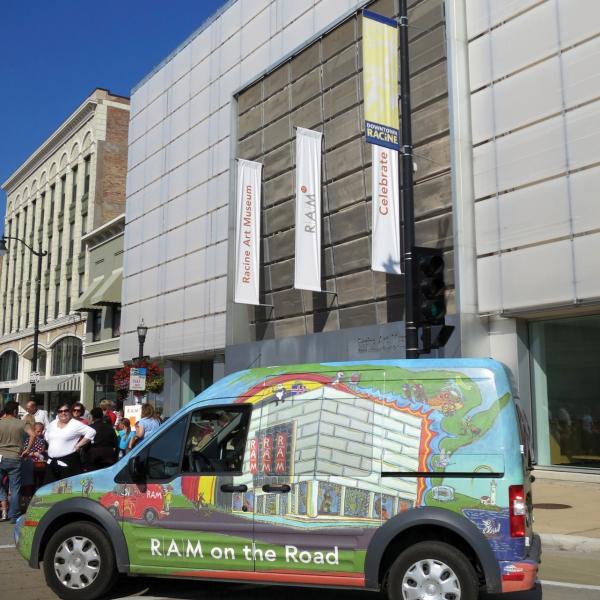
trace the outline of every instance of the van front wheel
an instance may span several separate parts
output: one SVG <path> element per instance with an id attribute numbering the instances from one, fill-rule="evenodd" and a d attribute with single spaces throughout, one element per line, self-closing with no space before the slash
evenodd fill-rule
<path id="1" fill-rule="evenodd" d="M 116 569 L 114 553 L 110 542 L 101 528 L 90 522 L 76 522 L 63 527 L 53 534 L 46 547 L 43 558 L 43 566 L 46 582 L 57 595 L 65 600 L 93 600 L 107 593 L 114 583 Z"/>
<path id="2" fill-rule="evenodd" d="M 421 542 L 405 550 L 394 562 L 389 570 L 387 580 L 387 592 L 389 600 L 417 600 L 423 598 L 430 600 L 476 600 L 478 596 L 478 581 L 474 568 L 466 557 L 454 548 L 442 542 Z"/>

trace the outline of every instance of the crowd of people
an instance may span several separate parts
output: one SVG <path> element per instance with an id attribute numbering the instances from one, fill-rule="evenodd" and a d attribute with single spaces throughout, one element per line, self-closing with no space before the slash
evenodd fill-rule
<path id="1" fill-rule="evenodd" d="M 25 414 L 20 418 L 18 402 L 8 401 L 0 412 L 0 521 L 9 520 L 14 523 L 24 509 L 37 488 L 63 478 L 110 466 L 132 449 L 136 443 L 153 433 L 163 421 L 150 403 L 142 405 L 142 417 L 132 428 L 130 420 L 115 412 L 111 400 L 103 400 L 89 412 L 82 403 L 63 404 L 58 407 L 55 418 L 51 420 L 46 411 L 38 407 L 35 401 L 29 400 L 25 407 Z"/>

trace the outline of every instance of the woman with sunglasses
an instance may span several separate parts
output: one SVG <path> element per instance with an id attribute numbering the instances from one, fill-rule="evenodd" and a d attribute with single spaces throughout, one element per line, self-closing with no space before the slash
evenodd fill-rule
<path id="1" fill-rule="evenodd" d="M 60 479 L 80 474 L 83 470 L 79 450 L 91 442 L 95 436 L 95 430 L 87 425 L 72 417 L 71 409 L 66 403 L 58 408 L 56 419 L 50 423 L 46 431 L 45 436 L 48 446 L 48 463 L 45 476 L 44 484 L 51 483 Z"/>
<path id="2" fill-rule="evenodd" d="M 85 410 L 84 405 L 80 402 L 75 402 L 71 408 L 72 417 L 85 425 L 89 425 L 89 421 L 84 418 Z"/>

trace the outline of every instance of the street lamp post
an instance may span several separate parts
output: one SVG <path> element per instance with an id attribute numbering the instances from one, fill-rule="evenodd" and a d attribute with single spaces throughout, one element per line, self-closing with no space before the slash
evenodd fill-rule
<path id="1" fill-rule="evenodd" d="M 26 246 L 37 258 L 37 271 L 34 320 L 34 338 L 33 342 L 32 373 L 37 372 L 38 362 L 39 323 L 40 298 L 41 292 L 41 280 L 42 258 L 47 255 L 47 251 L 42 250 L 42 241 L 40 238 L 39 246 L 39 250 L 37 251 L 23 240 L 17 237 L 9 236 L 4 236 L 0 241 L 0 256 L 5 256 L 8 252 L 6 245 L 6 240 L 14 240 L 19 242 Z M 36 380 L 31 376 L 31 400 L 36 400 Z"/>
<path id="2" fill-rule="evenodd" d="M 143 350 L 146 337 L 148 328 L 144 323 L 143 318 L 137 328 L 138 341 L 139 345 L 139 355 L 137 359 L 142 360 L 144 356 Z"/>

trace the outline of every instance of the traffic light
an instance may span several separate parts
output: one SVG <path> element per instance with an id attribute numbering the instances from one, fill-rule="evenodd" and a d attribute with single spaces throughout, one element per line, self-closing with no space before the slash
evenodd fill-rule
<path id="1" fill-rule="evenodd" d="M 413 247 L 412 252 L 414 315 L 417 326 L 423 326 L 444 325 L 446 312 L 443 251 L 438 249 L 421 247 Z"/>

